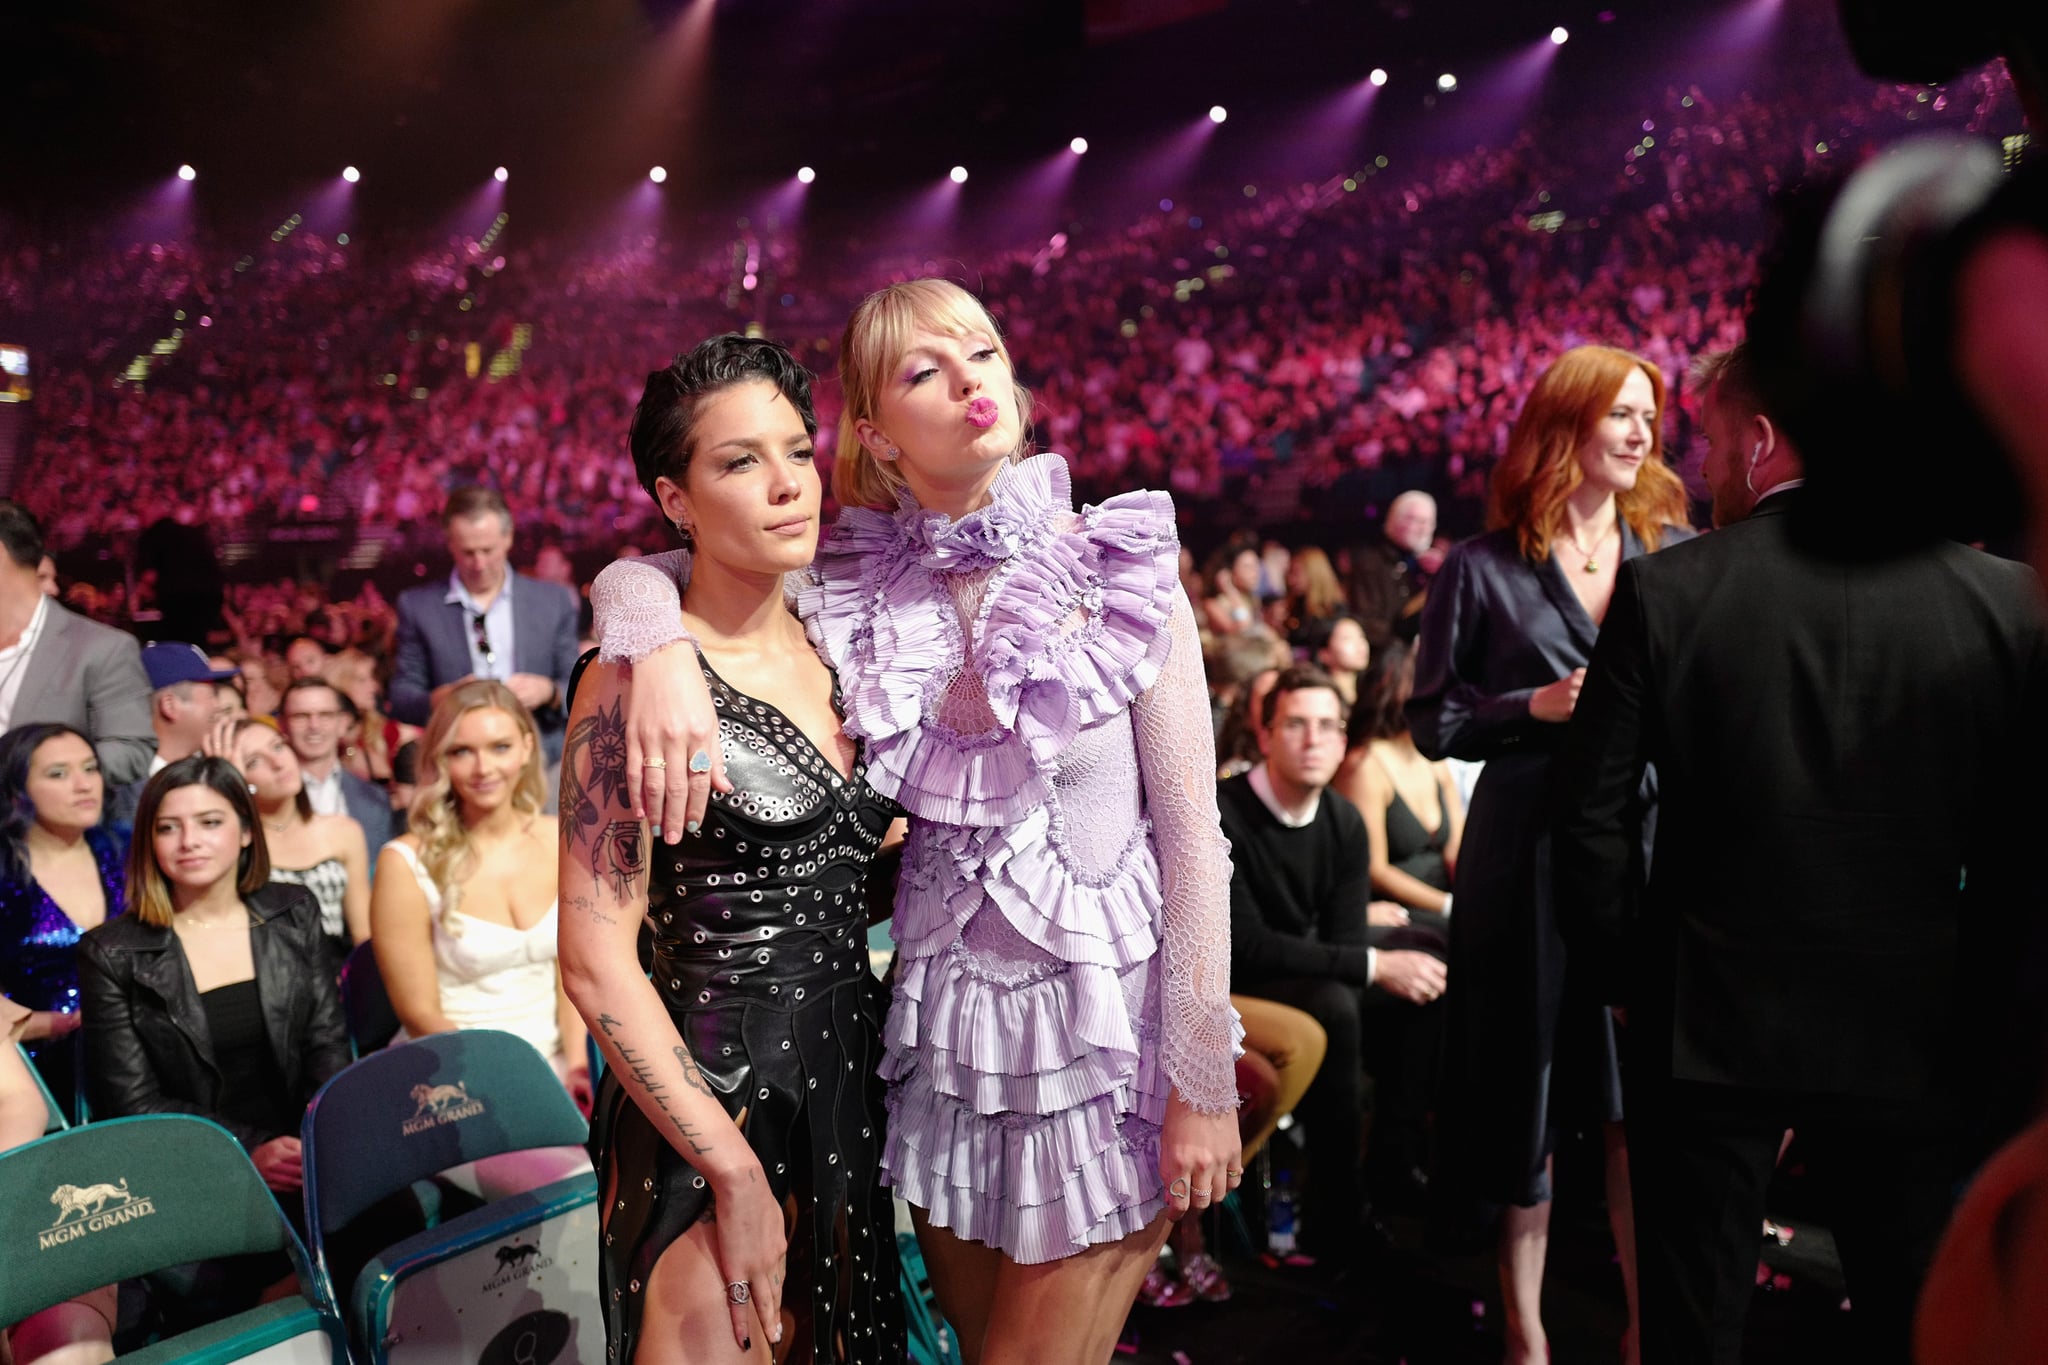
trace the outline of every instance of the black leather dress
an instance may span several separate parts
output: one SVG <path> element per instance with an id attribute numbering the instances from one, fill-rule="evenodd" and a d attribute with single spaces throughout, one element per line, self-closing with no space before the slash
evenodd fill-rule
<path id="1" fill-rule="evenodd" d="M 907 1357 L 891 1199 L 877 1178 L 884 1120 L 879 1066 L 883 996 L 867 964 L 865 881 L 896 808 L 868 787 L 862 762 L 844 779 L 782 713 L 727 686 L 706 664 L 732 795 L 714 793 L 702 830 L 673 847 L 656 843 L 650 880 L 651 976 L 692 1056 L 756 1152 L 777 1201 L 796 1200 L 783 1302 L 799 1324 L 791 1359 L 899 1364 Z M 711 1207 L 708 1183 L 651 1125 L 614 1075 L 607 1072 L 595 1108 L 591 1144 L 606 1205 L 601 1268 L 610 1357 L 622 1365 L 633 1358 L 647 1283 L 661 1253 Z"/>

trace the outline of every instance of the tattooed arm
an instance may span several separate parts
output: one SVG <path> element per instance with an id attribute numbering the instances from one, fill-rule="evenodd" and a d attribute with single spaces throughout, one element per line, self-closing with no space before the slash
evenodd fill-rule
<path id="1" fill-rule="evenodd" d="M 690 1056 L 674 1021 L 637 960 L 637 934 L 647 907 L 649 838 L 645 826 L 634 820 L 626 778 L 625 710 L 627 685 L 617 665 L 598 664 L 585 674 L 570 715 L 562 764 L 559 949 L 563 985 L 635 1104 L 676 1151 L 707 1180 L 712 1190 L 719 1276 L 725 1285 L 744 1280 L 751 1286 L 751 1304 L 732 1305 L 735 1340 L 745 1352 L 755 1329 L 780 1340 L 780 1288 L 786 1245 L 781 1204 L 772 1193 L 758 1159 Z"/>

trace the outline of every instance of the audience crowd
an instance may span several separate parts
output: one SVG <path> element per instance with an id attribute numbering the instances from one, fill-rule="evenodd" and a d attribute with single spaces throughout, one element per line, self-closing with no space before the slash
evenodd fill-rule
<path id="1" fill-rule="evenodd" d="M 666 542 L 638 487 L 623 437 L 644 373 L 690 340 L 762 316 L 821 371 L 831 362 L 832 320 L 878 279 L 921 273 L 922 262 L 860 262 L 818 279 L 790 240 L 764 240 L 788 302 L 733 304 L 729 258 L 647 240 L 602 250 L 563 241 L 360 242 L 300 226 L 250 255 L 208 234 L 149 244 L 32 243 L 0 227 L 0 309 L 36 320 L 40 364 L 34 441 L 1 528 L 14 571 L 130 540 L 164 520 L 232 536 L 328 518 L 385 547 L 385 568 L 447 556 L 450 578 L 358 576 L 351 589 L 226 575 L 195 636 L 109 657 L 106 684 L 154 734 L 45 720 L 0 682 L 0 1015 L 72 1117 L 183 1109 L 223 1121 L 291 1209 L 298 1189 L 297 1116 L 315 1087 L 348 1060 L 335 981 L 367 941 L 407 1031 L 507 1027 L 534 1042 L 587 1111 L 582 1025 L 559 992 L 551 907 L 500 862 L 555 858 L 546 767 L 559 751 L 584 564 Z M 1920 92 L 1859 88 L 1772 99 L 1672 90 L 1617 137 L 1611 116 L 1548 117 L 1500 145 L 1283 188 L 1250 186 L 1220 213 L 1167 209 L 1085 242 L 1062 237 L 996 252 L 980 280 L 1035 395 L 1038 445 L 1069 453 L 1083 499 L 1141 486 L 1171 489 L 1200 561 L 1183 554 L 1212 688 L 1225 825 L 1238 853 L 1232 912 L 1235 989 L 1268 1084 L 1244 1124 L 1248 1155 L 1296 1103 L 1307 1131 L 1306 1246 L 1341 1259 L 1371 1233 L 1356 1211 L 1416 1207 L 1426 1186 L 1428 1106 L 1443 1046 L 1447 943 L 1469 774 L 1420 754 L 1403 718 L 1420 603 L 1451 539 L 1479 529 L 1489 479 L 1531 385 L 1563 352 L 1592 340 L 1631 347 L 1681 386 L 1694 354 L 1738 341 L 1768 194 L 1830 159 L 1850 163 L 1911 127 L 1967 117 Z M 24 631 L 62 611 L 154 638 L 173 610 L 163 568 L 139 568 L 121 580 L 59 579 L 56 603 L 0 603 Z M 135 980 L 141 953 L 186 954 L 183 1007 L 208 1019 L 215 1054 L 186 1054 Z M 1162 1307 L 1231 1293 L 1192 1227 L 1147 1281 L 1143 1300 Z M 284 1052 L 265 1052 L 251 984 L 289 966 L 300 983 Z M 484 1187 L 492 1194 L 576 1165 L 570 1151 Z M 259 946 L 251 954 L 184 931 L 232 924 Z M 112 1338 L 111 1304 L 63 1330 Z M 1691 422 L 1673 396 L 1664 419 L 1684 456 Z M 821 451 L 838 415 L 828 385 L 818 393 Z M 155 745 L 146 773 L 102 758 Z M 488 731 L 504 771 L 474 769 Z"/>

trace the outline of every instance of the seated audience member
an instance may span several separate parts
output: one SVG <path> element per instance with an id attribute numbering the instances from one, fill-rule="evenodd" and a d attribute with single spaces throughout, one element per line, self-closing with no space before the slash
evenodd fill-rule
<path id="1" fill-rule="evenodd" d="M 284 661 L 291 682 L 325 678 L 332 652 L 324 642 L 311 636 L 302 635 L 290 641 L 285 650 Z"/>
<path id="2" fill-rule="evenodd" d="M 367 939 L 370 931 L 368 852 L 361 827 L 348 815 L 324 815 L 314 811 L 306 793 L 298 759 L 279 731 L 267 721 L 250 720 L 237 723 L 233 732 L 231 758 L 247 780 L 270 853 L 270 881 L 306 887 L 320 906 L 322 932 L 331 966 L 337 973 L 350 947 Z"/>
<path id="3" fill-rule="evenodd" d="M 1258 589 L 1262 568 L 1257 550 L 1250 545 L 1235 541 L 1214 552 L 1203 565 L 1204 596 L 1200 604 L 1200 621 L 1208 632 L 1219 638 L 1238 635 L 1267 633 L 1260 611 Z"/>
<path id="4" fill-rule="evenodd" d="M 1218 780 L 1246 773 L 1263 759 L 1263 702 L 1283 668 L 1288 666 L 1284 660 L 1275 660 L 1246 680 L 1221 722 L 1217 739 Z"/>
<path id="5" fill-rule="evenodd" d="M 561 990 L 556 949 L 557 820 L 544 814 L 539 739 L 529 713 L 505 685 L 480 679 L 458 686 L 436 706 L 421 747 L 419 781 L 407 832 L 387 845 L 372 902 L 373 942 L 388 991 L 405 1031 L 414 1036 L 460 1028 L 487 1027 L 513 1032 L 535 1046 L 587 1108 L 589 1080 L 582 1021 Z"/>
<path id="6" fill-rule="evenodd" d="M 1238 1010 L 1245 1030 L 1244 1049 L 1236 1064 L 1241 1142 L 1240 1167 L 1247 1170 L 1282 1118 L 1293 1112 L 1320 1068 L 1328 1042 L 1323 1027 L 1305 1012 L 1272 1001 L 1233 995 L 1231 1004 Z M 1207 1253 L 1203 1217 L 1191 1216 L 1178 1220 L 1156 1265 L 1148 1272 L 1139 1292 L 1139 1301 L 1154 1307 L 1176 1307 L 1199 1300 L 1226 1302 L 1233 1292 L 1216 1259 Z"/>
<path id="7" fill-rule="evenodd" d="M 125 633 L 79 616 L 43 593 L 37 577 L 44 546 L 39 525 L 18 503 L 0 498 L 0 676 L 0 731 L 35 722 L 60 722 L 87 736 L 98 751 L 107 781 L 121 785 L 144 777 L 156 745 L 149 719 L 149 682 L 141 667 L 137 642 Z"/>
<path id="8" fill-rule="evenodd" d="M 340 744 L 347 713 L 339 688 L 322 678 L 302 678 L 289 683 L 278 705 L 278 719 L 283 733 L 299 762 L 305 792 L 315 813 L 351 816 L 361 828 L 372 859 L 393 833 L 393 818 L 387 793 L 349 771 L 340 760 Z"/>
<path id="9" fill-rule="evenodd" d="M 403 742 L 418 735 L 418 728 L 404 725 L 386 713 L 384 697 L 378 683 L 375 657 L 353 648 L 337 656 L 327 675 L 346 700 L 356 708 L 358 734 L 342 746 L 343 765 L 358 777 L 387 790 L 392 778 L 392 757 Z"/>
<path id="10" fill-rule="evenodd" d="M 235 676 L 238 669 L 217 669 L 198 646 L 175 642 L 152 642 L 141 649 L 142 664 L 152 690 L 150 718 L 156 741 L 156 753 L 144 777 L 114 790 L 110 798 L 110 818 L 121 824 L 131 823 L 145 778 L 176 760 L 204 750 L 221 719 L 223 684 Z"/>
<path id="11" fill-rule="evenodd" d="M 227 759 L 192 755 L 153 776 L 142 794 L 129 862 L 129 913 L 86 934 L 78 955 L 90 1097 L 96 1118 L 167 1112 L 190 1113 L 213 1120 L 235 1135 L 295 1223 L 300 1218 L 300 1126 L 305 1107 L 321 1084 L 351 1061 L 340 1002 L 326 962 L 317 903 L 305 888 L 271 883 L 268 848 L 245 778 Z"/>
<path id="12" fill-rule="evenodd" d="M 1307 650 L 1329 622 L 1350 614 L 1344 590 L 1327 553 L 1318 546 L 1307 546 L 1293 557 L 1287 569 L 1283 632 L 1288 643 L 1296 649 Z"/>
<path id="13" fill-rule="evenodd" d="M 1284 670 L 1265 702 L 1264 763 L 1219 785 L 1220 820 L 1232 849 L 1232 992 L 1295 1006 L 1313 1016 L 1327 1034 L 1327 1057 L 1298 1109 L 1306 1125 L 1310 1186 L 1303 1226 L 1320 1254 L 1340 1254 L 1360 1248 L 1359 1136 L 1363 1111 L 1361 1068 L 1369 1063 L 1376 1080 L 1375 1127 L 1370 1173 L 1380 1198 L 1406 1198 L 1422 1164 L 1422 1131 L 1439 1048 L 1445 965 L 1436 952 L 1406 946 L 1412 931 L 1384 921 L 1395 907 L 1371 904 L 1367 840 L 1363 820 L 1352 803 L 1328 787 L 1343 757 L 1346 710 L 1329 675 L 1310 665 Z"/>
<path id="14" fill-rule="evenodd" d="M 1212 719 L 1219 740 L 1232 714 L 1241 709 L 1247 683 L 1262 673 L 1271 673 L 1289 662 L 1284 646 L 1269 636 L 1232 636 L 1219 638 L 1205 653 L 1205 667 L 1212 705 Z"/>
<path id="15" fill-rule="evenodd" d="M 81 935 L 122 913 L 125 897 L 126 838 L 104 821 L 105 788 L 96 751 L 81 733 L 66 725 L 48 723 L 20 726 L 0 737 L 0 993 L 31 1011 L 22 1036 L 47 1084 L 69 1117 L 76 1117 L 78 1086 L 74 1032 L 81 1021 L 75 954 Z"/>
<path id="16" fill-rule="evenodd" d="M 112 1338 L 117 1310 L 117 1286 L 110 1285 L 53 1306 L 11 1326 L 0 1324 L 0 1361 L 10 1365 L 99 1365 L 114 1358 Z M 45 1102 L 32 1071 L 14 1045 L 31 1012 L 0 995 L 0 1153 L 42 1137 L 48 1123 Z"/>
<path id="17" fill-rule="evenodd" d="M 1346 707 L 1354 706 L 1357 700 L 1359 679 L 1371 662 L 1371 650 L 1363 627 L 1356 617 L 1343 615 L 1324 622 L 1309 640 L 1312 661 L 1321 667 L 1330 677 Z"/>
<path id="18" fill-rule="evenodd" d="M 1390 504 L 1380 534 L 1368 543 L 1351 548 L 1350 602 L 1363 622 L 1369 642 L 1376 648 L 1397 637 L 1412 639 L 1420 618 L 1420 601 L 1444 556 L 1433 544 L 1439 512 L 1434 498 L 1426 492 L 1411 489 L 1396 496 Z"/>
<path id="19" fill-rule="evenodd" d="M 1372 893 L 1407 909 L 1410 924 L 1429 927 L 1447 940 L 1452 881 L 1463 831 L 1464 807 L 1448 761 L 1428 761 L 1415 747 L 1404 710 L 1413 683 L 1413 655 L 1406 644 L 1396 639 L 1380 650 L 1350 720 L 1349 749 L 1334 785 L 1362 812 L 1370 844 Z"/>

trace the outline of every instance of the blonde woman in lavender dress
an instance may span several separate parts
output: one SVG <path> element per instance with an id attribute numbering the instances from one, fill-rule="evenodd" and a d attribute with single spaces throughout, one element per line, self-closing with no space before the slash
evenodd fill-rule
<path id="1" fill-rule="evenodd" d="M 1028 405 L 995 324 L 973 296 L 947 282 L 920 279 L 872 294 L 848 322 L 839 368 L 845 399 L 833 485 L 844 511 L 792 604 L 844 688 L 845 730 L 864 744 L 870 784 L 907 810 L 911 823 L 892 923 L 899 954 L 882 1064 L 889 1114 L 883 1175 L 912 1208 L 935 1289 L 969 1363 L 1104 1361 L 1172 1219 L 1217 1201 L 1240 1181 L 1233 1058 L 1242 1032 L 1228 1000 L 1228 859 L 1215 808 L 1214 758 L 1196 623 L 1179 581 L 1173 508 L 1165 495 L 1139 491 L 1075 513 L 1065 461 L 1053 454 L 1023 458 Z M 672 839 L 700 822 L 712 789 L 725 790 L 711 702 L 692 651 L 680 649 L 679 556 L 614 563 L 593 590 L 604 656 L 633 664 L 628 772 L 647 818 Z"/>

